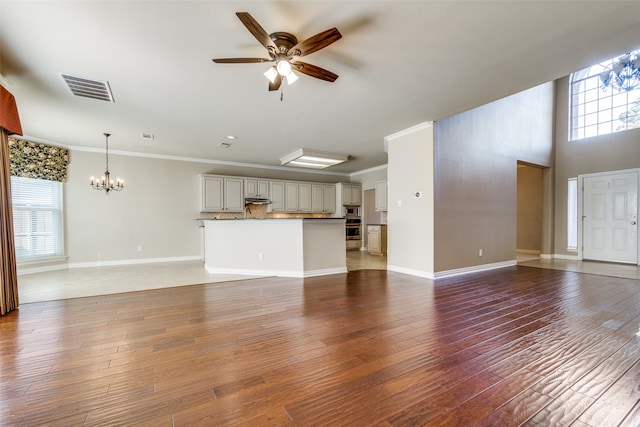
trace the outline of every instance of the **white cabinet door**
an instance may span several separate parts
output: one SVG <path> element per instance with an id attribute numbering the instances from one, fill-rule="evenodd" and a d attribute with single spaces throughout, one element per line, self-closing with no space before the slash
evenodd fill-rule
<path id="1" fill-rule="evenodd" d="M 286 212 L 298 212 L 298 183 L 294 182 L 285 182 L 285 208 Z"/>
<path id="2" fill-rule="evenodd" d="M 360 185 L 351 185 L 351 204 L 354 205 L 360 206 L 362 202 L 362 186 Z"/>
<path id="3" fill-rule="evenodd" d="M 385 180 L 375 181 L 375 211 L 387 211 L 387 181 Z"/>
<path id="4" fill-rule="evenodd" d="M 273 212 L 285 212 L 285 183 L 282 181 L 270 181 L 270 189 L 271 199 L 270 210 Z"/>
<path id="5" fill-rule="evenodd" d="M 244 180 L 241 178 L 224 178 L 224 204 L 223 209 L 228 212 L 242 212 L 244 209 L 244 192 L 243 194 Z"/>
<path id="6" fill-rule="evenodd" d="M 322 184 L 311 184 L 311 212 L 324 212 L 324 190 L 325 186 Z"/>
<path id="7" fill-rule="evenodd" d="M 340 184 L 342 193 L 342 201 L 343 205 L 353 205 L 360 206 L 362 202 L 362 186 L 358 184 Z"/>
<path id="8" fill-rule="evenodd" d="M 310 183 L 298 183 L 298 212 L 311 212 L 312 209 L 311 190 L 312 187 Z"/>
<path id="9" fill-rule="evenodd" d="M 371 253 L 377 253 L 381 252 L 381 243 L 380 226 L 368 226 L 368 251 Z"/>
<path id="10" fill-rule="evenodd" d="M 349 184 L 340 184 L 341 188 L 342 198 L 342 204 L 345 205 L 351 205 L 351 185 Z"/>
<path id="11" fill-rule="evenodd" d="M 202 175 L 202 202 L 201 211 L 206 212 L 242 212 L 244 208 L 244 193 L 243 195 L 244 182 L 242 178 L 238 178 L 207 175 Z"/>
<path id="12" fill-rule="evenodd" d="M 244 190 L 246 197 L 257 197 L 258 190 L 257 187 L 257 179 L 249 178 L 251 179 L 245 179 L 244 183 Z"/>
<path id="13" fill-rule="evenodd" d="M 202 183 L 201 210 L 203 212 L 219 212 L 223 210 L 223 184 L 224 180 L 222 177 L 206 176 L 202 176 Z"/>
<path id="14" fill-rule="evenodd" d="M 269 198 L 269 180 L 266 180 L 254 178 L 248 178 L 244 180 L 244 189 L 245 197 L 256 197 Z"/>
<path id="15" fill-rule="evenodd" d="M 336 213 L 336 185 L 324 185 L 324 192 L 323 199 L 324 197 L 323 206 L 324 212 L 329 213 Z"/>
<path id="16" fill-rule="evenodd" d="M 268 198 L 270 193 L 269 192 L 269 181 L 267 180 L 257 180 L 257 197 L 261 197 Z"/>

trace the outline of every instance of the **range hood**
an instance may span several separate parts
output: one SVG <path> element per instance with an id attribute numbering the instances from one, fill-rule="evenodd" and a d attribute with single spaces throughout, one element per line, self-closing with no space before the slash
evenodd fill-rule
<path id="1" fill-rule="evenodd" d="M 245 204 L 270 204 L 271 200 L 267 198 L 253 197 L 248 197 L 246 198 L 245 199 Z"/>

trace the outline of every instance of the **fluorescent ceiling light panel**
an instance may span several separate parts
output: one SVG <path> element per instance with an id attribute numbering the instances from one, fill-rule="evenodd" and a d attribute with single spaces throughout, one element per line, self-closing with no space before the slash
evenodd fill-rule
<path id="1" fill-rule="evenodd" d="M 322 169 L 348 161 L 349 156 L 344 154 L 337 153 L 333 153 L 302 148 L 280 159 L 282 165 L 287 165 L 318 169 Z"/>

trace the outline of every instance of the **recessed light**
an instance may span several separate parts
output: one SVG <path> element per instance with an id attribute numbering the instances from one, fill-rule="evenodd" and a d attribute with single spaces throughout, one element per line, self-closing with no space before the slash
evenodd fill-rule
<path id="1" fill-rule="evenodd" d="M 226 138 L 230 140 L 235 140 L 236 138 L 236 137 L 232 135 L 228 135 Z"/>

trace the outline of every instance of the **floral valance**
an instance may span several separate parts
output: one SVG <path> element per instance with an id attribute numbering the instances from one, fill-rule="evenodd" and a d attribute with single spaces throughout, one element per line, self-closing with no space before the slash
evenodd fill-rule
<path id="1" fill-rule="evenodd" d="M 67 149 L 43 144 L 39 143 L 9 138 L 9 144 L 11 175 L 20 177 L 42 179 L 54 181 L 65 182 L 67 178 L 67 172 L 69 160 L 69 153 Z"/>

